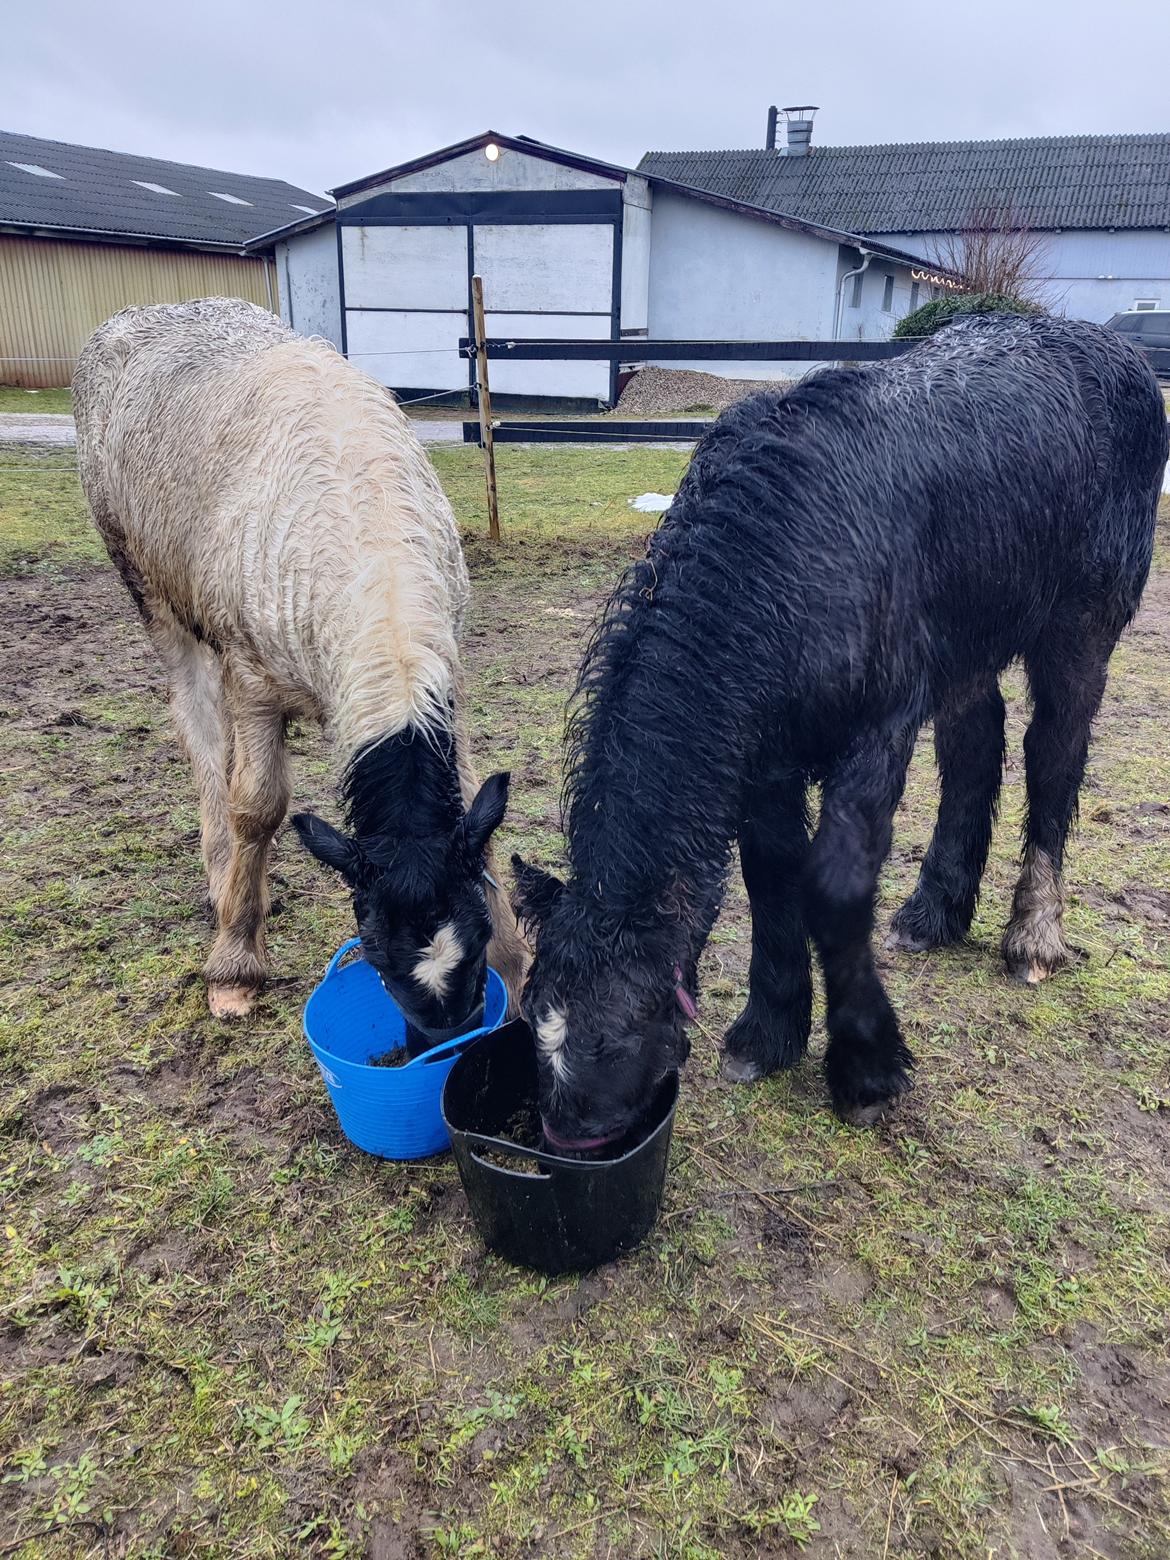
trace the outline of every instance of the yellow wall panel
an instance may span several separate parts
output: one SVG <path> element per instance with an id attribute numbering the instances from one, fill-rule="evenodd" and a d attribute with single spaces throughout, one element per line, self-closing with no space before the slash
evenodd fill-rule
<path id="1" fill-rule="evenodd" d="M 276 269 L 265 259 L 187 251 L 39 239 L 0 235 L 0 383 L 38 388 L 68 385 L 77 355 L 92 332 L 109 317 L 127 306 L 176 302 L 211 296 L 237 297 L 277 310 Z"/>

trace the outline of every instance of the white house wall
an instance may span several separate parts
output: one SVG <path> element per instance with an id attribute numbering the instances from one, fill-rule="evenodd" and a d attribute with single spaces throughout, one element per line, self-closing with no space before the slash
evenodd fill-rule
<path id="1" fill-rule="evenodd" d="M 860 289 L 855 289 L 856 278 L 846 276 L 861 265 L 863 258 L 860 250 L 842 245 L 839 250 L 837 285 L 841 290 L 839 307 L 835 302 L 837 329 L 827 333 L 844 341 L 868 341 L 888 339 L 898 321 L 913 309 L 930 300 L 932 287 L 924 281 L 920 281 L 915 292 L 914 270 L 918 268 L 873 256 L 860 278 Z M 855 290 L 860 292 L 859 302 L 854 302 Z"/>
<path id="2" fill-rule="evenodd" d="M 328 223 L 322 227 L 292 238 L 275 246 L 281 318 L 302 335 L 323 337 L 341 349 L 341 326 L 335 225 Z"/>
<path id="3" fill-rule="evenodd" d="M 1071 230 L 1043 235 L 1034 270 L 1042 282 L 1042 299 L 1050 309 L 1071 317 L 1103 322 L 1115 313 L 1132 308 L 1138 299 L 1160 299 L 1160 307 L 1170 307 L 1170 232 L 1147 230 L 1116 231 L 1100 230 Z M 925 233 L 908 235 L 886 235 L 888 241 L 900 247 L 919 249 L 933 257 L 949 252 L 954 235 Z"/>
<path id="4" fill-rule="evenodd" d="M 658 190 L 654 197 L 649 270 L 649 334 L 651 338 L 746 340 L 827 339 L 832 335 L 838 244 Z M 664 367 L 696 369 L 731 377 L 766 379 L 802 374 L 811 366 L 805 363 L 728 361 L 671 362 Z"/>

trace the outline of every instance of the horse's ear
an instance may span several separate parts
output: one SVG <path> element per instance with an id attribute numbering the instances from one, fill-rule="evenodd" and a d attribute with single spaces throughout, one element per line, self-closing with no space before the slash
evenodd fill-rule
<path id="1" fill-rule="evenodd" d="M 565 887 L 562 881 L 540 868 L 527 863 L 518 855 L 513 854 L 511 861 L 516 879 L 516 888 L 513 898 L 513 908 L 531 935 L 535 936 Z"/>
<path id="2" fill-rule="evenodd" d="M 305 848 L 320 862 L 336 871 L 353 887 L 357 884 L 362 874 L 364 859 L 356 842 L 316 815 L 308 813 L 292 815 L 291 822 Z"/>
<path id="3" fill-rule="evenodd" d="M 474 858 L 483 853 L 492 834 L 502 821 L 507 807 L 510 777 L 508 772 L 491 775 L 483 784 L 468 810 L 464 823 L 465 835 L 469 851 Z"/>

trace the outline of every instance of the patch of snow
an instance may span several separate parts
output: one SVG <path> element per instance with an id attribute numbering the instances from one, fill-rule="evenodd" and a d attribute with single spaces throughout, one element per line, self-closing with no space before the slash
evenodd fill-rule
<path id="1" fill-rule="evenodd" d="M 648 492 L 631 499 L 628 506 L 641 513 L 660 513 L 666 511 L 673 501 L 674 495 L 665 495 L 652 492 Z"/>

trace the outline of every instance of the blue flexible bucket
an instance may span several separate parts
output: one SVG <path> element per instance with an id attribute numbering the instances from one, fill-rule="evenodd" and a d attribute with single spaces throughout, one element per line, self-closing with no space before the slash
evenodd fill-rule
<path id="1" fill-rule="evenodd" d="M 481 1036 L 497 1028 L 506 1017 L 507 993 L 500 975 L 488 969 L 483 1026 L 436 1046 L 399 1067 L 369 1066 L 370 1060 L 405 1045 L 406 1021 L 370 963 L 360 958 L 343 965 L 345 957 L 360 947 L 360 939 L 351 939 L 337 951 L 305 1006 L 303 1023 L 306 1036 L 327 1087 L 343 1132 L 354 1144 L 368 1153 L 395 1160 L 419 1159 L 447 1150 L 451 1141 L 439 1107 L 444 1083 L 458 1056 Z"/>

